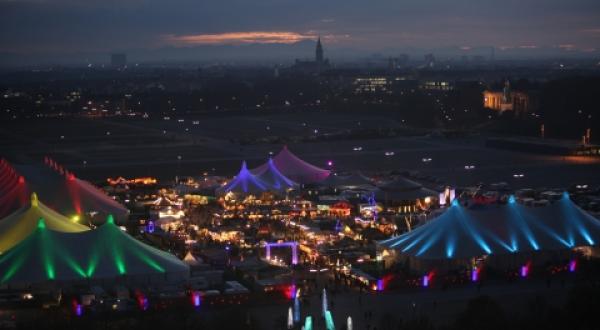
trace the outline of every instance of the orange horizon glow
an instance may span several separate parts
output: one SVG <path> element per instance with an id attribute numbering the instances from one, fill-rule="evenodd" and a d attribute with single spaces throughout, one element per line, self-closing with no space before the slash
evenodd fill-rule
<path id="1" fill-rule="evenodd" d="M 182 45 L 207 45 L 230 44 L 291 44 L 306 40 L 314 40 L 318 37 L 313 34 L 303 34 L 295 32 L 285 31 L 250 31 L 248 32 L 231 32 L 215 34 L 177 35 L 168 35 L 164 36 L 164 40 L 171 43 Z"/>

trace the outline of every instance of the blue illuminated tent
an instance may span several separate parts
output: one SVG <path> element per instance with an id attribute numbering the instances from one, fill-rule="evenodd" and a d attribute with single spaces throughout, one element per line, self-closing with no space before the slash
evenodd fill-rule
<path id="1" fill-rule="evenodd" d="M 223 186 L 216 189 L 216 193 L 219 195 L 223 195 L 232 192 L 238 194 L 250 194 L 257 195 L 263 192 L 268 190 L 268 185 L 250 172 L 247 168 L 246 162 L 242 161 L 242 166 L 237 176 Z"/>
<path id="2" fill-rule="evenodd" d="M 289 179 L 282 174 L 277 168 L 274 163 L 272 159 L 269 159 L 267 165 L 266 169 L 261 173 L 257 175 L 258 179 L 267 185 L 267 189 L 271 191 L 278 192 L 284 191 L 288 189 L 296 189 L 299 185 L 295 182 Z"/>
<path id="3" fill-rule="evenodd" d="M 529 207 L 518 204 L 512 195 L 506 205 L 478 205 L 471 207 L 466 207 L 455 201 L 443 214 L 411 232 L 379 242 L 381 246 L 397 250 L 400 254 L 423 259 L 466 259 L 483 255 L 497 255 L 537 251 L 564 250 L 579 246 L 592 246 L 600 242 L 600 222 L 574 204 L 566 193 L 562 199 L 544 207 Z"/>

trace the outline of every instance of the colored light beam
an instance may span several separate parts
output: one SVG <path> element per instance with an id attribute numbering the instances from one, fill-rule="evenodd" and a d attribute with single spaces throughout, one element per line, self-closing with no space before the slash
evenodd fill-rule
<path id="1" fill-rule="evenodd" d="M 330 311 L 328 309 L 325 314 L 325 318 L 326 328 L 328 330 L 335 330 L 335 327 L 332 315 Z"/>
<path id="2" fill-rule="evenodd" d="M 480 247 L 486 254 L 490 254 L 493 252 L 492 251 L 481 235 L 473 228 L 473 222 L 468 219 L 462 209 L 463 208 L 458 208 L 456 209 L 460 212 L 459 216 L 460 222 L 463 226 L 475 240 L 476 242 Z"/>
<path id="3" fill-rule="evenodd" d="M 311 316 L 307 316 L 305 320 L 304 326 L 304 330 L 313 330 L 313 325 L 312 318 Z"/>

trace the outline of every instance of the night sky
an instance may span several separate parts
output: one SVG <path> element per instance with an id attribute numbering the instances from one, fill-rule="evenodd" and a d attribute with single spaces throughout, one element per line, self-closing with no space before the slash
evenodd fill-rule
<path id="1" fill-rule="evenodd" d="M 289 45 L 321 35 L 329 51 L 344 50 L 372 52 L 401 51 L 405 49 L 435 49 L 450 48 L 466 52 L 482 47 L 496 46 L 500 56 L 503 51 L 520 50 L 534 52 L 541 49 L 551 53 L 589 54 L 596 55 L 600 53 L 600 1 L 596 0 L 400 0 L 301 0 L 168 0 L 0 0 L 0 53 L 42 57 L 76 53 L 95 54 L 117 51 L 146 50 L 150 51 L 166 48 L 181 48 L 247 44 L 274 44 Z"/>

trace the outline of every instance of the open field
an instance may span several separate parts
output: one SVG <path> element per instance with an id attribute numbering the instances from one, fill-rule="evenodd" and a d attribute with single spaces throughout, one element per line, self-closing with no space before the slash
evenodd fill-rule
<path id="1" fill-rule="evenodd" d="M 243 159 L 252 167 L 260 164 L 269 156 L 269 152 L 277 153 L 283 144 L 269 143 L 242 145 L 232 140 L 244 138 L 256 139 L 273 136 L 314 136 L 315 129 L 319 135 L 353 128 L 370 129 L 394 128 L 402 130 L 402 125 L 395 121 L 380 117 L 356 114 L 293 113 L 282 115 L 263 115 L 223 117 L 185 117 L 181 123 L 175 116 L 171 120 L 113 119 L 49 119 L 14 122 L 0 126 L 0 154 L 14 162 L 34 162 L 49 154 L 82 177 L 93 180 L 101 180 L 109 176 L 135 176 L 150 175 L 165 179 L 172 178 L 176 175 L 199 175 L 206 171 L 222 175 L 234 175 Z M 361 170 L 367 172 L 394 170 L 411 170 L 433 177 L 446 184 L 467 185 L 478 183 L 508 182 L 512 187 L 562 187 L 577 183 L 600 184 L 600 159 L 536 155 L 485 148 L 484 137 L 448 138 L 423 135 L 415 136 L 289 143 L 290 149 L 299 156 L 319 166 L 326 167 L 327 161 L 332 160 L 337 171 Z M 517 180 L 512 176 L 516 173 L 525 175 Z M 474 165 L 475 169 L 465 170 L 464 165 Z M 423 163 L 422 158 L 432 158 L 431 162 Z M 384 152 L 394 152 L 394 156 L 386 156 Z M 362 147 L 362 151 L 354 151 L 354 147 Z"/>

